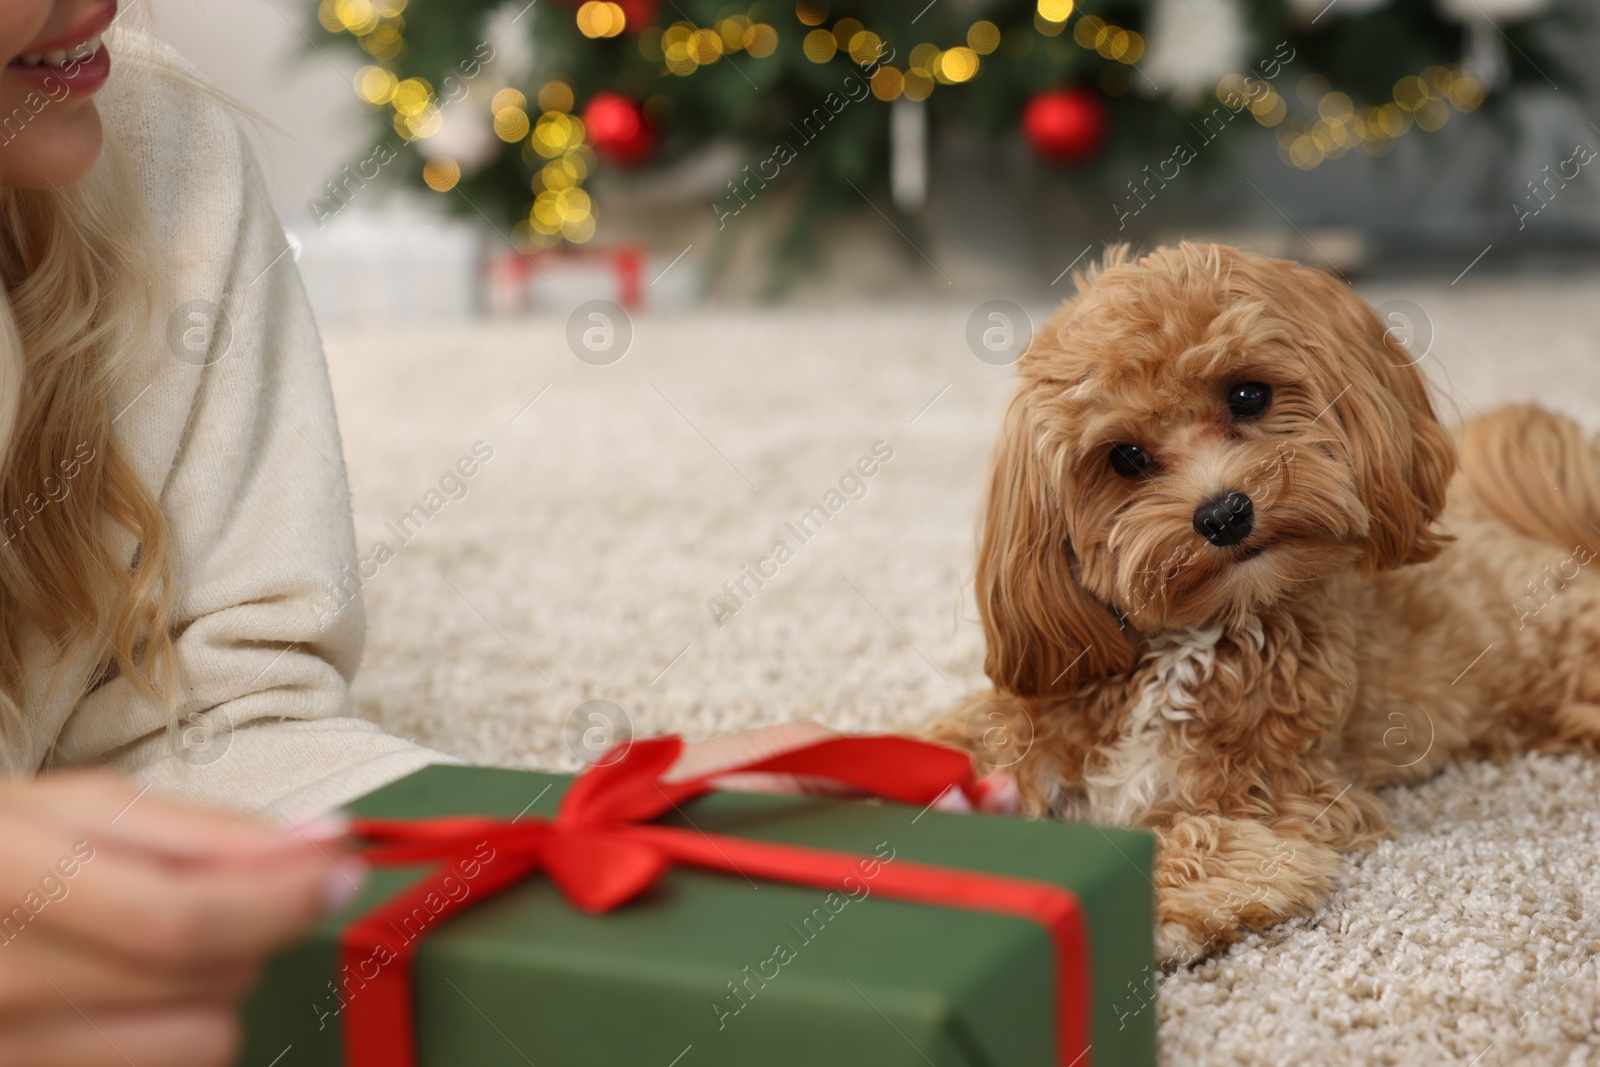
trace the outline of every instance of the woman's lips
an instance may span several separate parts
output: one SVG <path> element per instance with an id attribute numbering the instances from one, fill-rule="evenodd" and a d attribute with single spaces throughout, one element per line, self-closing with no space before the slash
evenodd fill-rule
<path id="1" fill-rule="evenodd" d="M 110 73 L 110 58 L 102 37 L 117 15 L 117 3 L 112 3 L 104 7 L 72 30 L 32 46 L 5 66 L 3 76 L 34 84 L 54 100 L 64 87 L 68 93 L 93 93 L 103 86 Z"/>
<path id="2" fill-rule="evenodd" d="M 93 93 L 103 86 L 109 76 L 111 63 L 108 51 L 102 44 L 84 59 L 68 58 L 59 66 L 48 63 L 26 64 L 18 60 L 6 66 L 3 71 L 4 77 L 34 84 L 52 99 L 59 96 L 63 87 L 70 93 Z"/>
<path id="3" fill-rule="evenodd" d="M 46 55 L 51 53 L 67 51 L 99 37 L 111 26 L 118 12 L 118 4 L 114 1 L 84 19 L 80 24 L 52 38 L 34 43 L 22 50 L 21 55 Z"/>

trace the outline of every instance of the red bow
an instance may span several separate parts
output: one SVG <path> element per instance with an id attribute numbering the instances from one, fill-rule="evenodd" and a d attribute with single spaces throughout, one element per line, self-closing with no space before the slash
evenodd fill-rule
<path id="1" fill-rule="evenodd" d="M 966 754 L 902 737 L 837 737 L 703 777 L 670 783 L 662 780 L 683 749 L 677 736 L 637 741 L 620 759 L 585 771 L 569 788 L 554 819 L 452 817 L 413 821 L 355 819 L 352 830 L 367 842 L 361 854 L 377 866 L 470 862 L 485 841 L 495 851 L 475 880 L 474 904 L 543 869 L 571 904 L 593 915 L 610 911 L 648 890 L 675 863 L 824 888 L 834 888 L 856 869 L 860 857 L 846 853 L 761 842 L 647 823 L 713 788 L 713 780 L 734 773 L 775 773 L 826 779 L 909 805 L 930 805 L 952 787 L 976 801 L 978 792 Z M 1068 890 L 1046 883 L 899 861 L 880 869 L 873 889 L 891 898 L 1012 915 L 1037 922 L 1050 932 L 1056 960 L 1059 1065 L 1088 1063 L 1087 947 L 1077 900 Z M 445 898 L 426 877 L 349 924 L 340 941 L 340 965 L 365 973 L 363 965 L 380 960 L 380 968 L 343 1012 L 347 1062 L 354 1067 L 416 1067 L 413 1032 L 395 1020 L 413 1020 L 411 965 L 417 940 L 391 936 L 420 907 L 437 922 L 467 906 L 468 897 Z"/>

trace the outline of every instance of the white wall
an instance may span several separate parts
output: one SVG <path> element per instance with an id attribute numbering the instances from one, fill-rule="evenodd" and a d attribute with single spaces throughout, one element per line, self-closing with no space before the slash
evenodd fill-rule
<path id="1" fill-rule="evenodd" d="M 212 83 L 264 119 L 253 131 L 259 156 L 276 205 L 288 229 L 301 233 L 313 225 L 306 201 L 322 192 L 322 184 L 345 164 L 361 158 L 371 135 L 350 82 L 360 64 L 349 51 L 327 46 L 314 23 L 307 0 L 150 0 L 158 32 L 196 65 Z M 308 46 L 307 35 L 318 48 Z"/>

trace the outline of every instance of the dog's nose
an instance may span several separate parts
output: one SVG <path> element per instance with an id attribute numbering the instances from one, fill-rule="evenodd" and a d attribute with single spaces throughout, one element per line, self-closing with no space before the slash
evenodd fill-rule
<path id="1" fill-rule="evenodd" d="M 1243 492 L 1233 491 L 1213 498 L 1201 504 L 1194 513 L 1193 529 L 1213 545 L 1223 547 L 1238 545 L 1248 536 L 1253 527 L 1253 504 L 1251 498 Z"/>

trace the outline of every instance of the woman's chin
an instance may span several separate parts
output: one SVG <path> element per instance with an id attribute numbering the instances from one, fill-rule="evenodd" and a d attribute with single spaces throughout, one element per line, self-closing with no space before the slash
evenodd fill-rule
<path id="1" fill-rule="evenodd" d="M 80 181 L 92 171 L 103 150 L 103 129 L 99 112 L 93 101 L 86 99 L 77 107 L 52 114 L 48 109 L 20 129 L 0 128 L 0 186 L 18 188 L 62 187 Z"/>

